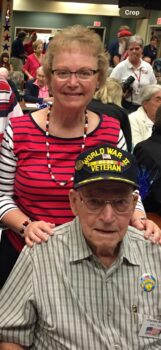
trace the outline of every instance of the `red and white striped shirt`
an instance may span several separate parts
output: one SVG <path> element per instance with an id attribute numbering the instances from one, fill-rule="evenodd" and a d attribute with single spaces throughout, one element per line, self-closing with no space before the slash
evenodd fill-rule
<path id="1" fill-rule="evenodd" d="M 74 217 L 71 211 L 68 197 L 68 193 L 72 186 L 72 181 L 62 187 L 51 179 L 48 168 L 46 153 L 46 138 L 45 131 L 40 128 L 35 122 L 29 114 L 18 118 L 12 118 L 6 130 L 3 141 L 1 150 L 0 169 L 0 214 L 1 218 L 9 211 L 17 207 L 33 220 L 43 220 L 59 225 L 69 221 Z M 49 136 L 51 161 L 53 174 L 60 181 L 66 181 L 70 179 L 74 172 L 74 168 L 75 160 L 81 151 L 82 137 L 72 138 L 65 139 L 53 136 Z M 122 132 L 120 129 L 120 122 L 116 119 L 102 114 L 98 127 L 92 132 L 87 135 L 85 149 L 90 148 L 96 145 L 109 142 L 113 145 L 117 145 L 119 148 L 126 149 L 126 143 Z M 17 250 L 21 250 L 24 242 L 21 242 L 21 237 L 15 233 L 8 230 L 6 233 L 8 237 Z"/>

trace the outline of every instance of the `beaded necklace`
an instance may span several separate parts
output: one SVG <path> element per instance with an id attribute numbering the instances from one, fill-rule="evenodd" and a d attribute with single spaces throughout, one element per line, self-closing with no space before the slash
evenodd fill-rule
<path id="1" fill-rule="evenodd" d="M 49 125 L 51 109 L 49 109 L 47 114 L 46 125 L 46 132 L 45 130 L 46 138 L 46 150 L 47 164 L 49 172 L 50 175 L 52 180 L 61 186 L 64 186 L 74 180 L 73 174 L 69 179 L 70 180 L 64 181 L 58 181 L 55 176 L 53 172 L 51 163 L 50 158 L 50 151 L 49 134 Z M 83 140 L 81 146 L 81 151 L 84 150 L 85 146 L 86 139 L 87 135 L 88 123 L 88 114 L 86 110 L 85 112 L 84 128 L 83 137 L 82 135 Z"/>

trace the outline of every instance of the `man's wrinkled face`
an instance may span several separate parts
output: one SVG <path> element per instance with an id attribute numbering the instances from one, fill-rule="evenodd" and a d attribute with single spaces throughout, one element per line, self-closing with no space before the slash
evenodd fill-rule
<path id="1" fill-rule="evenodd" d="M 95 183 L 83 187 L 76 191 L 71 189 L 70 198 L 71 205 L 74 215 L 78 215 L 82 228 L 84 236 L 88 244 L 91 248 L 96 256 L 103 256 L 110 255 L 115 253 L 126 232 L 137 201 L 137 195 L 134 195 L 132 186 L 122 182 L 116 181 L 104 181 Z M 109 200 L 112 203 L 108 203 Z"/>
<path id="2" fill-rule="evenodd" d="M 156 112 L 158 108 L 161 104 L 161 91 L 159 91 L 155 93 L 148 101 L 144 101 L 143 104 L 143 106 L 149 118 L 150 118 L 154 123 L 155 119 Z"/>

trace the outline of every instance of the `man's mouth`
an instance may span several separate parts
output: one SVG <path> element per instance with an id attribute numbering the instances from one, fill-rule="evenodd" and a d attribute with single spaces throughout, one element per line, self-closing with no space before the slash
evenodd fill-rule
<path id="1" fill-rule="evenodd" d="M 110 235 L 116 233 L 116 230 L 107 230 L 98 228 L 96 229 L 95 230 L 95 231 L 104 235 Z"/>

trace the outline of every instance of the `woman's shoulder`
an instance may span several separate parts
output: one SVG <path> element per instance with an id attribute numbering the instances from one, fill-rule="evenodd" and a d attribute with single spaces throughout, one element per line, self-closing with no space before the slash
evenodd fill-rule
<path id="1" fill-rule="evenodd" d="M 93 100 L 89 103 L 88 108 L 89 109 L 96 113 L 111 115 L 111 113 L 113 117 L 118 116 L 127 116 L 127 113 L 125 109 L 124 108 L 113 103 L 107 103 L 105 104 L 98 100 L 94 99 L 91 99 Z"/>
<path id="2" fill-rule="evenodd" d="M 122 107 L 114 103 L 107 103 L 106 106 L 107 113 L 111 113 L 110 114 L 112 113 L 113 116 L 117 115 L 118 116 L 123 117 L 121 116 L 126 117 L 127 117 L 127 111 Z"/>
<path id="3" fill-rule="evenodd" d="M 130 122 L 132 122 L 136 120 L 136 121 L 141 122 L 143 118 L 144 120 L 146 116 L 147 118 L 147 115 L 143 107 L 141 105 L 137 110 L 129 114 L 129 118 Z"/>
<path id="4" fill-rule="evenodd" d="M 10 118 L 10 123 L 13 127 L 17 127 L 16 126 L 21 124 L 21 122 L 23 126 L 24 122 L 31 121 L 30 113 L 29 115 L 28 113 L 20 116 L 15 117 L 15 116 Z"/>

